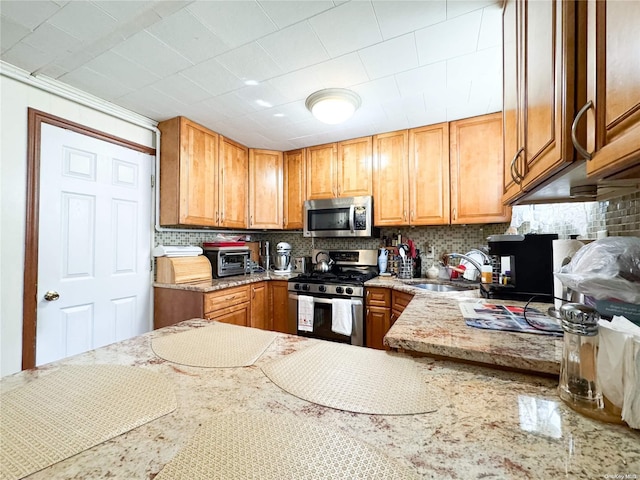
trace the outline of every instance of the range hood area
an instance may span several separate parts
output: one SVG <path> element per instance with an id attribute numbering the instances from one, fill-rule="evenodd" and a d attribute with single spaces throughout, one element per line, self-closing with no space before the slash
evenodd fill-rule
<path id="1" fill-rule="evenodd" d="M 557 203 L 595 201 L 603 201 L 640 191 L 640 165 L 612 177 L 600 180 L 588 179 L 587 174 L 587 160 L 574 162 L 512 203 L 512 205 L 519 205 Z"/>

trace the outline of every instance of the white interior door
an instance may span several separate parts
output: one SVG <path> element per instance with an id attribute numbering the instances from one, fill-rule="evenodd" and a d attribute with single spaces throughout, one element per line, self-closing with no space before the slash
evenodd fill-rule
<path id="1" fill-rule="evenodd" d="M 37 326 L 36 335 L 36 366 L 150 331 L 152 325 L 150 304 L 152 279 L 150 265 L 152 225 L 151 207 L 152 197 L 151 177 L 153 165 L 153 156 L 44 123 L 41 134 Z"/>

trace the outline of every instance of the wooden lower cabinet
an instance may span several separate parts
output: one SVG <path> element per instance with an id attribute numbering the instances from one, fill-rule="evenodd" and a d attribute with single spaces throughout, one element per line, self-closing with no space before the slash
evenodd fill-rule
<path id="1" fill-rule="evenodd" d="M 274 330 L 273 318 L 284 319 L 285 325 L 287 320 L 286 301 L 287 289 L 286 281 L 278 281 L 273 283 L 284 283 L 277 288 L 280 298 L 284 293 L 284 300 L 272 302 L 270 282 L 262 281 L 205 293 L 201 292 L 159 287 L 154 288 L 154 329 L 160 328 L 195 318 L 203 318 L 237 325 L 253 327 L 268 330 Z M 278 314 L 274 315 L 272 305 L 278 305 Z M 283 327 L 282 331 L 289 334 Z"/>
<path id="2" fill-rule="evenodd" d="M 369 287 L 366 291 L 366 308 L 365 331 L 365 346 L 377 349 L 384 349 L 383 340 L 384 336 L 391 326 L 391 292 L 388 288 L 374 287 Z"/>
<path id="3" fill-rule="evenodd" d="M 220 322 L 243 326 L 248 326 L 251 315 L 251 305 L 248 301 L 240 304 L 218 309 L 205 315 L 205 319 Z"/>
<path id="4" fill-rule="evenodd" d="M 275 331 L 290 334 L 297 334 L 297 326 L 295 322 L 291 324 L 289 323 L 288 310 L 288 282 L 283 280 L 268 281 L 270 292 L 270 314 L 272 321 L 272 325 L 271 329 Z"/>
<path id="5" fill-rule="evenodd" d="M 366 308 L 365 341 L 367 347 L 378 349 L 390 349 L 383 344 L 384 337 L 388 331 L 414 296 L 408 293 L 396 291 L 381 287 L 369 287 L 366 293 Z"/>
<path id="6" fill-rule="evenodd" d="M 256 328 L 267 330 L 272 330 L 272 318 L 269 312 L 269 298 L 267 284 L 267 282 L 261 282 L 253 283 L 250 285 L 251 295 L 251 307 L 250 322 L 246 325 Z"/>

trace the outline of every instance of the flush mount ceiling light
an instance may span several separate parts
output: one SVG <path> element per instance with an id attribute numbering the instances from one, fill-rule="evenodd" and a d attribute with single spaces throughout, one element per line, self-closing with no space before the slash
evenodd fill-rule
<path id="1" fill-rule="evenodd" d="M 338 124 L 343 122 L 352 116 L 355 111 L 361 104 L 361 99 L 357 94 L 347 89 L 334 88 L 317 91 L 307 98 L 305 103 L 306 107 L 316 118 L 324 123 L 331 124 Z"/>

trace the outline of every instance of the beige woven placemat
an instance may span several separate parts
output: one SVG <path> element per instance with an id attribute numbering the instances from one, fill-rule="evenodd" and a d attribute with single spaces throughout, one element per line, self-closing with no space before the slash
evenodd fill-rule
<path id="1" fill-rule="evenodd" d="M 137 367 L 106 365 L 89 366 L 68 366 L 0 395 L 0 479 L 5 480 L 21 478 L 74 455 L 168 413 L 176 408 L 176 398 L 171 383 L 162 375 Z"/>
<path id="2" fill-rule="evenodd" d="M 404 479 L 417 478 L 413 472 L 370 446 L 337 430 L 292 417 L 262 413 L 244 413 L 229 415 L 218 415 L 201 427 L 187 445 L 160 472 L 154 480 L 235 479 L 281 480 L 370 479 Z"/>
<path id="3" fill-rule="evenodd" d="M 287 392 L 310 402 L 337 409 L 359 413 L 392 415 L 425 413 L 435 411 L 447 401 L 445 392 L 440 388 L 430 385 L 411 358 L 389 353 L 384 351 L 330 342 L 323 342 L 273 361 L 264 366 L 262 370 L 274 383 Z"/>
<path id="4" fill-rule="evenodd" d="M 273 332 L 222 323 L 215 322 L 209 326 L 152 339 L 152 348 L 156 355 L 168 361 L 184 365 L 203 367 L 239 367 L 252 365 L 275 339 L 277 334 Z"/>

